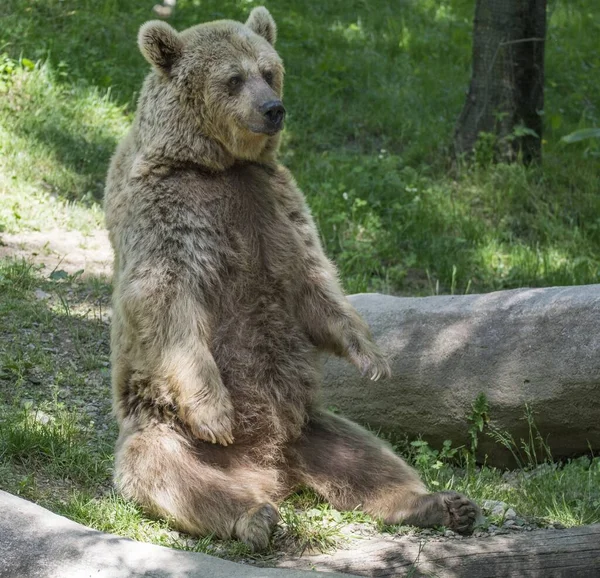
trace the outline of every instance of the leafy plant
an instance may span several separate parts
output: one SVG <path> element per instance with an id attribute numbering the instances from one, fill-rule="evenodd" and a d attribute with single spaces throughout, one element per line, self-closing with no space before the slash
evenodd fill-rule
<path id="1" fill-rule="evenodd" d="M 461 448 L 452 448 L 452 440 L 445 440 L 439 450 L 432 448 L 427 441 L 421 439 L 410 442 L 410 460 L 419 470 L 427 486 L 436 489 L 441 489 L 444 483 L 447 474 L 455 463 Z"/>
<path id="2" fill-rule="evenodd" d="M 468 451 L 464 452 L 468 467 L 472 469 L 474 466 L 476 458 L 476 453 L 478 448 L 480 435 L 483 431 L 485 426 L 489 423 L 489 404 L 486 395 L 481 392 L 474 401 L 471 406 L 471 412 L 467 415 L 467 419 L 470 424 L 468 430 L 468 434 L 470 441 L 470 446 Z"/>
<path id="3" fill-rule="evenodd" d="M 283 526 L 284 535 L 283 540 L 299 554 L 303 554 L 306 550 L 329 551 L 339 544 L 342 538 L 340 531 L 343 519 L 342 514 L 325 503 L 320 504 L 307 510 L 297 510 L 292 503 L 284 503 L 280 508 L 280 514 Z"/>
<path id="4" fill-rule="evenodd" d="M 596 140 L 600 139 L 600 128 L 587 128 L 585 129 L 581 129 L 571 133 L 561 138 L 561 142 L 569 144 L 576 143 L 581 141 Z M 596 142 L 584 149 L 584 157 L 595 157 L 600 156 L 600 143 Z"/>
<path id="5" fill-rule="evenodd" d="M 562 137 L 561 141 L 569 144 L 589 139 L 596 139 L 600 138 L 600 128 L 588 128 L 586 129 L 581 129 L 573 132 L 563 137 Z"/>

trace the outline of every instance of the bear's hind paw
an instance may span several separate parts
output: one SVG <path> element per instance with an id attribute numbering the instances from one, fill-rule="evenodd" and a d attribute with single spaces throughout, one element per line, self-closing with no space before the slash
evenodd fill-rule
<path id="1" fill-rule="evenodd" d="M 254 552 L 260 551 L 266 549 L 269 544 L 271 535 L 279 519 L 279 514 L 275 506 L 269 503 L 264 503 L 247 512 L 237 520 L 234 531 L 237 538 L 243 542 Z"/>

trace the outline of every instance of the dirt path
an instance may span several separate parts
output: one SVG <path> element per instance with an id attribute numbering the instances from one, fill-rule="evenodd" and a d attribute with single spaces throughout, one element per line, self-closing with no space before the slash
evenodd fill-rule
<path id="1" fill-rule="evenodd" d="M 12 257 L 21 258 L 43 266 L 48 275 L 54 270 L 63 270 L 70 274 L 83 270 L 83 276 L 94 276 L 108 278 L 112 277 L 112 263 L 113 259 L 107 231 L 103 230 L 96 230 L 86 235 L 78 231 L 51 230 L 42 232 L 26 232 L 15 234 L 4 233 L 0 235 L 0 258 Z"/>

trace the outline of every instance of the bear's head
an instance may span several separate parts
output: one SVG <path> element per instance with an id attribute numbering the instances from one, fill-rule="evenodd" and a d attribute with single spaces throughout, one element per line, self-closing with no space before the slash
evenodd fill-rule
<path id="1" fill-rule="evenodd" d="M 165 22 L 152 20 L 141 27 L 138 40 L 141 52 L 154 68 L 147 78 L 139 100 L 136 124 L 136 142 L 147 160 L 199 164 L 217 170 L 232 166 L 236 160 L 267 161 L 273 158 L 276 152 L 285 115 L 282 99 L 283 81 L 283 65 L 275 49 L 276 25 L 269 12 L 263 7 L 256 7 L 245 23 L 223 20 L 198 25 L 179 33 Z"/>

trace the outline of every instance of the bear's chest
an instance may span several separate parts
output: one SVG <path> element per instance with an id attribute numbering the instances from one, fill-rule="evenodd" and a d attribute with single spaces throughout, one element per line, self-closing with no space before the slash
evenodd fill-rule
<path id="1" fill-rule="evenodd" d="M 224 206 L 223 224 L 234 265 L 234 270 L 247 281 L 254 279 L 261 282 L 280 283 L 293 278 L 300 274 L 303 242 L 280 197 L 281 191 L 267 179 L 259 178 L 251 173 L 234 180 L 230 189 L 231 193 Z"/>

